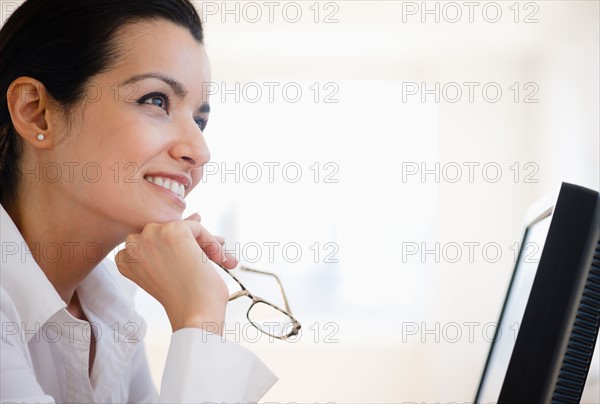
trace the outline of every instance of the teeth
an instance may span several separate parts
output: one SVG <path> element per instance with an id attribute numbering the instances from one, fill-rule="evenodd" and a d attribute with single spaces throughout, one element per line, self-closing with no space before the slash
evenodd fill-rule
<path id="1" fill-rule="evenodd" d="M 145 179 L 149 182 L 162 187 L 176 194 L 182 198 L 186 197 L 185 196 L 185 189 L 184 185 L 174 180 L 160 177 L 156 177 L 146 176 Z"/>

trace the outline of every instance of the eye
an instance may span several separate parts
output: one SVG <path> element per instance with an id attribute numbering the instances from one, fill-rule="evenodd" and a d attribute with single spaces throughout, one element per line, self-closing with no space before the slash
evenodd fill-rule
<path id="1" fill-rule="evenodd" d="M 200 118 L 195 118 L 195 121 L 198 126 L 201 130 L 202 131 L 204 131 L 206 127 L 208 122 L 206 119 Z"/>
<path id="2" fill-rule="evenodd" d="M 169 105 L 169 98 L 166 94 L 162 93 L 153 93 L 146 95 L 137 101 L 141 105 L 151 105 L 156 106 L 164 110 L 168 113 Z"/>

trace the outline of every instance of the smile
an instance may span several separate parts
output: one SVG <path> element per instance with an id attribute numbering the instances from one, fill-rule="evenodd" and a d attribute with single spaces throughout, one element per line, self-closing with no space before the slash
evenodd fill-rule
<path id="1" fill-rule="evenodd" d="M 177 181 L 173 179 L 158 177 L 147 176 L 143 178 L 149 182 L 170 191 L 178 196 L 183 199 L 185 196 L 185 186 Z"/>

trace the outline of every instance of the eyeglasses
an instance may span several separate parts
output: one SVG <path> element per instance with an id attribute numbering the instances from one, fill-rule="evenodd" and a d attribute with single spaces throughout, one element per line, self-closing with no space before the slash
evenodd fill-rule
<path id="1" fill-rule="evenodd" d="M 241 290 L 230 295 L 229 301 L 245 296 L 249 297 L 253 302 L 247 312 L 247 318 L 252 325 L 265 334 L 278 339 L 285 340 L 298 334 L 301 327 L 300 323 L 293 317 L 284 291 L 281 282 L 276 274 L 249 268 L 244 266 L 239 266 L 240 270 L 274 277 L 278 284 L 285 306 L 285 310 L 259 297 L 252 295 L 238 279 L 228 270 L 222 267 L 223 270 L 237 282 Z"/>

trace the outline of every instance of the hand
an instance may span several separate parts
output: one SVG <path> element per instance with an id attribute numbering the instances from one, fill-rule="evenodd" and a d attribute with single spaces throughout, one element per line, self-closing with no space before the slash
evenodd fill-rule
<path id="1" fill-rule="evenodd" d="M 223 239 L 214 236 L 200 224 L 200 216 L 195 214 L 182 221 L 176 221 L 163 224 L 147 224 L 140 234 L 130 234 L 126 240 L 126 249 L 118 252 L 116 262 L 120 272 L 158 300 L 165 308 L 174 332 L 180 329 L 189 327 L 202 328 L 219 334 L 224 321 L 226 308 L 229 296 L 228 288 L 211 263 L 211 260 L 230 270 L 238 264 L 233 255 L 224 253 Z"/>

